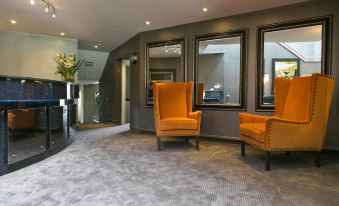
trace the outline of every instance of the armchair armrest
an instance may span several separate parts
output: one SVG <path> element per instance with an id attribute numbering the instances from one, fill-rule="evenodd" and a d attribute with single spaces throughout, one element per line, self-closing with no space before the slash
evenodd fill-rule
<path id="1" fill-rule="evenodd" d="M 274 151 L 282 151 L 286 150 L 293 151 L 299 150 L 310 151 L 317 151 L 322 150 L 325 135 L 323 128 L 319 128 L 318 124 L 314 124 L 310 121 L 293 121 L 276 118 L 271 118 L 266 121 L 266 134 L 267 142 L 269 150 Z"/>
<path id="2" fill-rule="evenodd" d="M 188 118 L 194 119 L 197 120 L 201 119 L 201 116 L 202 112 L 200 111 L 195 111 L 197 112 L 192 112 L 188 113 Z"/>
<path id="3" fill-rule="evenodd" d="M 246 113 L 240 113 L 239 116 L 240 120 L 240 124 L 249 123 L 264 123 L 269 119 L 273 117 L 268 116 L 262 116 Z"/>
<path id="4" fill-rule="evenodd" d="M 198 130 L 200 131 L 201 120 L 202 112 L 203 111 L 198 111 L 194 112 L 189 112 L 188 114 L 188 118 L 191 118 L 197 120 L 198 126 Z"/>

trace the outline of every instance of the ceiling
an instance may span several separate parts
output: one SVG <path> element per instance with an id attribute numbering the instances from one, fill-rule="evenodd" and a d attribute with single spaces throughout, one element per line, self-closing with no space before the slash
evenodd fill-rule
<path id="1" fill-rule="evenodd" d="M 181 44 L 174 44 L 172 45 L 160 46 L 149 48 L 149 54 L 150 58 L 164 58 L 179 57 L 182 55 L 182 51 Z"/>
<path id="2" fill-rule="evenodd" d="M 35 0 L 35 6 L 30 5 L 30 0 L 1 0 L 0 7 L 0 30 L 24 32 L 47 35 L 58 36 L 62 32 L 66 33 L 65 37 L 79 39 L 79 49 L 94 50 L 94 45 L 101 44 L 97 50 L 102 51 L 111 51 L 138 33 L 143 31 L 156 29 L 232 15 L 270 8 L 307 1 L 308 0 L 183 0 L 172 0 L 168 1 L 160 0 L 75 0 L 50 0 L 56 8 L 56 18 L 54 19 L 49 15 L 43 11 L 43 5 L 40 0 Z M 17 24 L 10 24 L 11 19 L 17 20 Z M 201 11 L 205 7 L 209 8 L 207 12 Z M 150 25 L 146 25 L 144 21 L 150 21 Z"/>
<path id="3" fill-rule="evenodd" d="M 313 26 L 309 26 L 291 29 L 282 30 L 271 32 L 265 32 L 265 42 L 308 42 L 321 41 L 322 39 L 322 34 L 323 30 L 322 29 L 322 25 L 317 25 Z"/>

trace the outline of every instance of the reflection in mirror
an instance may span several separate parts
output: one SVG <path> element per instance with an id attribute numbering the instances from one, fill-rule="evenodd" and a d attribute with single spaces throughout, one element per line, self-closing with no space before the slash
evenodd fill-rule
<path id="1" fill-rule="evenodd" d="M 149 105 L 153 104 L 153 93 L 152 82 L 185 82 L 185 71 L 184 46 L 184 42 L 180 40 L 180 41 L 151 44 L 147 44 L 147 56 L 146 79 L 146 104 Z"/>
<path id="2" fill-rule="evenodd" d="M 263 105 L 274 105 L 274 79 L 278 77 L 283 77 L 291 79 L 295 77 L 311 75 L 313 73 L 321 73 L 322 45 L 322 25 L 317 25 L 313 26 L 310 26 L 298 28 L 282 30 L 270 32 L 265 32 L 264 37 L 264 65 L 263 88 Z"/>
<path id="3" fill-rule="evenodd" d="M 45 147 L 46 143 L 46 131 L 45 133 L 46 125 L 45 118 L 46 112 L 45 108 L 39 108 L 35 109 L 26 109 L 8 110 L 8 127 L 9 131 L 8 140 L 8 165 L 13 163 L 36 155 L 42 153 L 47 149 Z"/>
<path id="4" fill-rule="evenodd" d="M 322 73 L 329 74 L 331 39 L 331 26 L 332 16 L 320 17 L 262 26 L 258 27 L 258 69 L 257 95 L 256 104 L 256 109 L 265 111 L 274 109 L 274 102 L 275 88 L 274 82 L 277 77 L 282 77 L 290 79 L 297 77 L 312 75 L 314 73 Z"/>
<path id="5" fill-rule="evenodd" d="M 244 55 L 242 54 L 243 50 L 242 33 L 238 33 L 236 34 L 219 36 L 198 37 L 197 40 L 196 46 L 199 50 L 197 55 L 195 76 L 196 82 L 196 105 L 207 106 L 242 107 L 242 68 Z"/>

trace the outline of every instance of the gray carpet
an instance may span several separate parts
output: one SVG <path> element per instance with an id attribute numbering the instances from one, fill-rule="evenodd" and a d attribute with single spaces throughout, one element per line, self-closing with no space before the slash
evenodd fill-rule
<path id="1" fill-rule="evenodd" d="M 283 154 L 272 154 L 272 170 L 268 172 L 264 171 L 263 153 L 252 147 L 247 147 L 247 155 L 244 159 L 239 156 L 240 149 L 238 144 L 205 141 L 201 141 L 201 151 L 196 151 L 190 143 L 174 142 L 165 144 L 162 152 L 156 151 L 156 140 L 154 135 L 129 133 L 127 125 L 111 128 L 107 128 L 77 132 L 77 140 L 69 147 L 57 154 L 45 160 L 10 174 L 0 177 L 0 206 L 18 206 L 27 205 L 31 206 L 88 205 L 94 206 L 107 205 L 318 205 L 339 205 L 339 158 L 335 156 L 323 156 L 323 168 L 313 168 L 312 155 L 300 153 L 292 153 L 290 157 Z"/>

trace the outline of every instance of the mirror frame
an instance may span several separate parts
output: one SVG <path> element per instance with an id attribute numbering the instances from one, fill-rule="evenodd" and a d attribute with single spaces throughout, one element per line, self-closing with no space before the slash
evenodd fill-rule
<path id="1" fill-rule="evenodd" d="M 263 105 L 263 77 L 264 71 L 263 67 L 264 49 L 264 36 L 266 32 L 271 32 L 284 30 L 291 29 L 300 28 L 309 26 L 322 25 L 322 46 L 321 69 L 321 73 L 328 74 L 328 76 L 331 72 L 331 57 L 332 35 L 332 16 L 321 16 L 323 17 L 318 17 L 291 21 L 276 23 L 275 24 L 263 25 L 257 27 L 257 61 L 256 98 L 256 111 L 274 111 L 274 106 L 268 105 Z"/>
<path id="2" fill-rule="evenodd" d="M 246 76 L 247 78 L 247 68 L 248 46 L 248 28 L 244 29 L 240 29 L 219 33 L 204 34 L 195 36 L 194 53 L 195 53 L 194 58 L 193 74 L 194 84 L 194 107 L 198 109 L 204 109 L 225 110 L 235 110 L 246 111 L 246 107 L 247 103 L 246 99 L 247 85 Z M 239 104 L 197 104 L 197 94 L 198 76 L 197 72 L 198 72 L 199 48 L 199 43 L 200 41 L 220 39 L 223 38 L 230 38 L 233 37 L 240 37 L 240 73 L 239 96 Z"/>
<path id="3" fill-rule="evenodd" d="M 181 44 L 182 47 L 181 52 L 182 50 L 181 57 L 181 69 L 183 69 L 182 74 L 183 72 L 183 81 L 180 82 L 186 82 L 186 73 L 187 71 L 186 66 L 187 68 L 186 61 L 187 58 L 186 53 L 187 55 L 186 48 L 186 38 L 179 38 L 177 39 L 176 39 L 165 41 L 154 42 L 146 43 L 145 48 L 145 88 L 144 86 L 145 92 L 145 107 L 153 107 L 153 103 L 149 103 L 148 100 L 148 88 L 147 90 L 148 82 L 148 73 L 150 69 L 149 66 L 149 49 L 151 48 L 169 45 L 180 44 Z"/>

